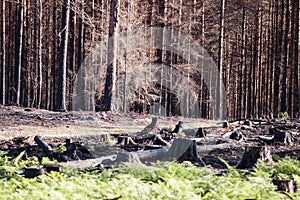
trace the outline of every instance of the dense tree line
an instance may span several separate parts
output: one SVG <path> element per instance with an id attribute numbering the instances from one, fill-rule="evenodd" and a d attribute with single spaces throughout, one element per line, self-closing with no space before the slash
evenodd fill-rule
<path id="1" fill-rule="evenodd" d="M 52 0 L 3 0 L 1 4 L 0 28 L 1 49 L 0 53 L 1 81 L 1 104 L 41 108 L 51 110 L 72 110 L 76 106 L 73 102 L 81 102 L 80 110 L 107 110 L 124 111 L 135 110 L 156 113 L 163 115 L 179 115 L 208 118 L 222 118 L 226 116 L 231 119 L 257 117 L 276 117 L 286 112 L 292 117 L 298 117 L 300 112 L 299 39 L 299 0 L 242 0 L 135 0 Z M 213 59 L 220 73 L 215 77 L 209 72 L 197 72 L 192 62 L 192 53 L 187 51 L 183 57 L 166 49 L 166 38 L 181 38 L 187 35 L 192 39 L 181 45 L 183 49 L 190 49 L 194 42 L 205 49 Z M 159 42 L 162 48 L 151 48 L 140 49 L 117 56 L 120 45 L 117 40 L 119 34 L 147 27 L 160 27 L 173 31 L 167 36 L 168 31 L 162 31 L 157 39 L 153 37 L 153 47 Z M 111 60 L 102 73 L 97 69 L 81 68 L 87 58 L 100 63 Z M 107 42 L 107 49 L 100 49 L 100 55 L 93 56 L 94 49 L 103 41 Z M 82 101 L 77 88 L 73 87 L 75 83 L 80 86 L 79 90 L 86 95 Z M 179 83 L 183 86 L 175 86 L 178 79 L 176 74 L 186 80 Z M 213 111 L 226 110 L 226 113 Z M 221 98 L 226 98 L 225 104 Z M 184 96 L 183 100 L 178 95 Z M 155 108 L 155 104 L 161 105 Z"/>

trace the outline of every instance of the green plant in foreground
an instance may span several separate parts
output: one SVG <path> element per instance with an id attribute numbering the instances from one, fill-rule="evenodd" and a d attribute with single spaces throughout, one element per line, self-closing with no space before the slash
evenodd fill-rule
<path id="1" fill-rule="evenodd" d="M 10 160 L 4 156 L 0 158 L 0 199 L 111 199 L 115 198 L 124 199 L 224 199 L 281 199 L 292 198 L 296 199 L 300 197 L 299 192 L 288 195 L 278 192 L 272 182 L 272 178 L 278 174 L 284 174 L 294 179 L 296 183 L 299 183 L 299 170 L 296 168 L 300 162 L 290 159 L 284 159 L 275 163 L 274 167 L 269 167 L 260 161 L 253 172 L 241 171 L 229 166 L 229 170 L 221 175 L 208 172 L 207 168 L 198 168 L 187 162 L 180 164 L 174 162 L 162 163 L 157 163 L 150 166 L 146 166 L 138 164 L 126 164 L 115 169 L 108 170 L 103 172 L 86 170 L 82 171 L 70 168 L 64 168 L 64 173 L 58 173 L 54 172 L 31 179 L 27 179 L 13 172 L 25 166 L 36 165 L 35 158 L 31 158 L 25 161 L 21 159 L 21 154 L 18 159 Z"/>

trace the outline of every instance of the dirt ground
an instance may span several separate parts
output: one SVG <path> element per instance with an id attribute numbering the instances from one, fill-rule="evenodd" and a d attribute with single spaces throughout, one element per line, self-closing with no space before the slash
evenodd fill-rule
<path id="1" fill-rule="evenodd" d="M 112 114 L 108 112 L 97 113 L 89 112 L 61 112 L 63 113 L 28 108 L 8 107 L 0 106 L 0 149 L 5 151 L 31 145 L 36 145 L 33 138 L 38 135 L 46 142 L 53 145 L 64 143 L 66 138 L 70 138 L 75 141 L 85 144 L 94 144 L 102 142 L 103 135 L 136 133 L 142 130 L 145 126 L 149 124 L 154 116 L 148 115 L 141 115 L 133 113 L 124 114 Z M 225 166 L 219 158 L 226 160 L 230 165 L 235 166 L 241 159 L 246 147 L 257 146 L 270 146 L 271 152 L 283 156 L 290 156 L 299 159 L 300 145 L 299 146 L 300 125 L 300 121 L 296 120 L 280 125 L 275 125 L 280 128 L 282 125 L 293 137 L 293 143 L 276 142 L 268 144 L 260 138 L 270 138 L 272 135 L 269 131 L 275 124 L 270 124 L 264 125 L 258 124 L 247 126 L 236 123 L 232 123 L 229 127 L 223 129 L 221 121 L 212 121 L 200 119 L 188 119 L 180 117 L 158 117 L 158 130 L 164 127 L 171 128 L 175 126 L 179 121 L 183 121 L 183 130 L 187 137 L 197 141 L 199 151 L 199 155 L 202 160 L 204 165 L 210 165 L 216 168 L 224 168 Z M 204 128 L 206 133 L 206 138 L 195 138 L 195 132 L 200 127 Z M 233 131 L 241 134 L 243 138 L 230 138 Z"/>

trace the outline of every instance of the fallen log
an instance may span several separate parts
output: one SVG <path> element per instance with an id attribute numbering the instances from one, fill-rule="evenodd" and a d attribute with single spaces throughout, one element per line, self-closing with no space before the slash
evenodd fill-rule
<path id="1" fill-rule="evenodd" d="M 29 168 L 25 168 L 24 174 L 25 176 L 25 178 L 33 178 L 46 173 L 46 170 L 43 168 L 39 168 L 31 167 Z"/>
<path id="2" fill-rule="evenodd" d="M 113 155 L 103 156 L 98 158 L 92 159 L 74 161 L 64 162 L 60 163 L 69 167 L 75 167 L 83 169 L 83 168 L 94 167 L 103 165 L 106 166 L 110 166 L 114 167 L 120 165 L 121 163 L 128 162 L 139 163 L 148 165 L 154 162 L 161 161 L 163 162 L 168 161 L 176 161 L 180 160 L 180 162 L 187 160 L 187 155 L 192 155 L 193 157 L 192 161 L 198 161 L 194 164 L 201 162 L 201 161 L 196 152 L 197 147 L 194 141 L 186 139 L 175 139 L 170 149 L 163 148 L 152 150 L 134 152 L 130 152 L 118 153 Z"/>

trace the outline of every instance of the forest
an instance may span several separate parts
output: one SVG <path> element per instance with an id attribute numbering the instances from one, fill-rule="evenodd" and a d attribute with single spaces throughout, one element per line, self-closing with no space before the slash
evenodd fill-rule
<path id="1" fill-rule="evenodd" d="M 293 118 L 299 117 L 300 110 L 299 43 L 299 0 L 293 0 L 126 0 L 1 0 L 0 33 L 1 104 L 44 109 L 54 111 L 79 110 L 127 112 L 132 111 L 170 116 L 179 115 L 189 117 L 212 119 L 276 118 L 284 115 Z"/>

